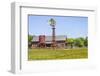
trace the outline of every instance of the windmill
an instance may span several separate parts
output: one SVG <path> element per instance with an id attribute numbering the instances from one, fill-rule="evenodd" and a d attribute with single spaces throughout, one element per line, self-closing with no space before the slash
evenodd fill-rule
<path id="1" fill-rule="evenodd" d="M 52 17 L 49 21 L 49 23 L 52 28 L 52 46 L 54 50 L 56 46 L 56 39 L 55 41 L 56 36 L 55 35 L 55 28 L 56 22 Z"/>

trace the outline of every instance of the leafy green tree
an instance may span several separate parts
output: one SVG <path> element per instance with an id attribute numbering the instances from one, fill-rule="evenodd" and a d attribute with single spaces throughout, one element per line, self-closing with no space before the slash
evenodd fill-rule
<path id="1" fill-rule="evenodd" d="M 69 38 L 66 40 L 67 42 L 71 47 L 72 48 L 73 48 L 74 40 L 73 38 Z"/>
<path id="2" fill-rule="evenodd" d="M 84 38 L 79 38 L 75 39 L 75 43 L 74 41 L 75 46 L 82 47 L 84 46 Z"/>
<path id="3" fill-rule="evenodd" d="M 79 38 L 79 39 L 84 42 L 85 39 L 82 37 Z"/>
<path id="4" fill-rule="evenodd" d="M 30 48 L 31 46 L 31 45 L 33 37 L 32 35 L 28 35 L 28 44 Z"/>
<path id="5" fill-rule="evenodd" d="M 85 47 L 83 46 L 87 47 L 88 45 L 88 37 L 85 38 L 81 37 L 79 38 L 77 38 L 73 39 L 75 38 L 70 38 L 66 39 L 66 43 L 67 41 L 68 45 L 72 46 L 70 47 L 73 48 L 73 46 L 80 47 Z"/>
<path id="6" fill-rule="evenodd" d="M 87 48 L 88 44 L 88 37 L 86 37 L 84 41 L 84 46 L 86 46 Z"/>
<path id="7" fill-rule="evenodd" d="M 28 35 L 28 41 L 31 42 L 33 38 L 33 36 L 32 35 Z"/>

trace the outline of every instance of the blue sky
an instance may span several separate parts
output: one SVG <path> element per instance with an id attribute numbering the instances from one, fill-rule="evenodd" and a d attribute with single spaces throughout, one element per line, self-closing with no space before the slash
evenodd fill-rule
<path id="1" fill-rule="evenodd" d="M 29 29 L 27 30 L 29 30 L 29 34 L 32 35 L 52 35 L 52 31 L 51 26 L 50 26 L 48 21 L 52 18 L 56 21 L 56 35 L 65 35 L 69 38 L 85 37 L 86 37 L 88 33 L 88 17 L 84 17 L 74 16 L 43 16 L 29 15 L 28 20 L 29 18 L 29 22 L 28 25 Z"/>

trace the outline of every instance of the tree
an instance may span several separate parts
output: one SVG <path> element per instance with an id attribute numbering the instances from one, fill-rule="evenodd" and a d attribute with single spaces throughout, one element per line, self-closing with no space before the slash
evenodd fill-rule
<path id="1" fill-rule="evenodd" d="M 84 46 L 86 46 L 87 48 L 88 44 L 88 37 L 86 37 L 84 41 Z"/>
<path id="2" fill-rule="evenodd" d="M 28 35 L 28 42 L 31 42 L 33 38 L 33 36 L 32 35 Z"/>
<path id="3" fill-rule="evenodd" d="M 31 47 L 31 45 L 33 37 L 32 35 L 28 35 L 28 46 Z"/>
<path id="4" fill-rule="evenodd" d="M 74 41 L 75 46 L 82 47 L 84 46 L 84 38 L 79 38 L 75 39 L 75 43 Z"/>
<path id="5" fill-rule="evenodd" d="M 70 45 L 72 49 L 73 47 L 74 39 L 73 38 L 69 38 L 66 40 L 69 45 Z"/>

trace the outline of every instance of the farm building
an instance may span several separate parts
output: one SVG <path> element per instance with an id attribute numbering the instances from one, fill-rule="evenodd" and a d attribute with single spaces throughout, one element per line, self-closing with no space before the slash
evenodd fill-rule
<path id="1" fill-rule="evenodd" d="M 31 44 L 32 48 L 36 48 L 40 47 L 49 48 L 52 46 L 52 36 L 49 36 L 41 35 L 39 36 L 33 36 L 33 39 Z M 55 37 L 56 45 L 57 48 L 66 48 L 67 43 L 66 42 L 66 38 L 68 38 L 64 35 L 60 35 Z"/>

